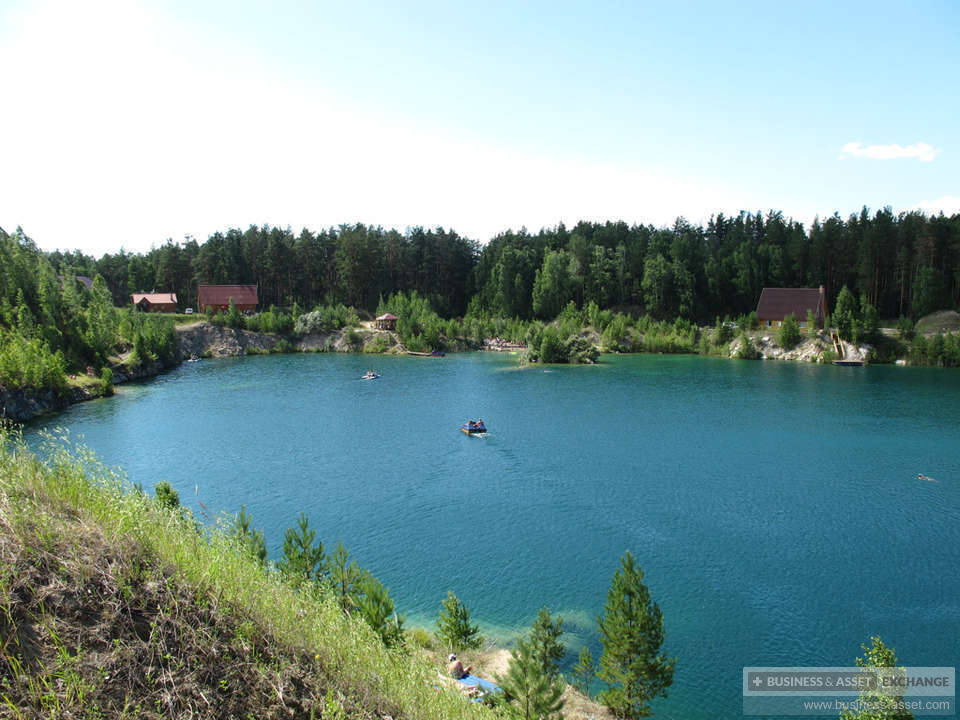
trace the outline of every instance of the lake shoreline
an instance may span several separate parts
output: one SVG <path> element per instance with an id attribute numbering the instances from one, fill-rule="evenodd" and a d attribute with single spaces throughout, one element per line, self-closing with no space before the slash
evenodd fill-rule
<path id="1" fill-rule="evenodd" d="M 407 350 L 393 332 L 376 330 L 367 322 L 360 328 L 345 328 L 324 333 L 313 333 L 292 341 L 282 335 L 224 327 L 204 320 L 199 320 L 193 324 L 177 326 L 178 350 L 175 359 L 169 363 L 154 361 L 133 369 L 121 360 L 110 365 L 114 385 L 151 378 L 166 373 L 190 359 L 213 359 L 254 355 L 297 353 L 336 353 L 378 355 L 408 355 Z M 0 417 L 22 423 L 61 411 L 74 404 L 101 398 L 111 394 L 78 382 L 59 395 L 55 390 L 0 390 Z M 818 363 L 829 363 L 832 359 L 828 336 L 822 331 L 814 336 L 804 335 L 793 349 L 783 350 L 769 331 L 760 330 L 749 333 L 754 353 L 749 359 Z M 501 347 L 487 343 L 475 347 L 460 343 L 449 352 L 481 352 L 516 353 L 522 358 L 519 367 L 530 367 L 520 346 Z M 866 344 L 859 346 L 847 343 L 849 358 L 868 365 L 872 347 Z M 726 359 L 742 359 L 743 343 L 741 336 L 728 343 L 726 350 L 714 356 Z M 606 349 L 606 354 L 628 355 L 659 354 L 665 353 L 639 353 Z M 589 332 L 586 336 L 600 351 L 599 336 Z M 678 353 L 701 355 L 705 353 Z"/>

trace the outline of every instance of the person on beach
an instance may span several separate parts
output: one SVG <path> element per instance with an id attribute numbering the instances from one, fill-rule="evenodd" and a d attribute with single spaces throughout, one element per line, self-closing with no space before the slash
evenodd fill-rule
<path id="1" fill-rule="evenodd" d="M 469 675 L 472 669 L 472 665 L 465 668 L 461 662 L 453 652 L 448 657 L 448 664 L 447 669 L 450 674 L 455 680 L 459 680 Z"/>

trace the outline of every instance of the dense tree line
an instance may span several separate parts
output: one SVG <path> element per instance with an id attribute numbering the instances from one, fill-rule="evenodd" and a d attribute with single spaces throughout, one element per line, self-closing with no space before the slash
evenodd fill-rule
<path id="1" fill-rule="evenodd" d="M 802 225 L 777 212 L 715 216 L 702 228 L 679 218 L 670 229 L 620 223 L 578 223 L 571 231 L 562 225 L 533 234 L 524 231 L 502 233 L 484 247 L 471 280 L 476 292 L 472 308 L 510 317 L 553 319 L 570 300 L 580 308 L 593 301 L 601 308 L 629 308 L 661 318 L 681 317 L 702 322 L 724 315 L 739 316 L 755 309 L 762 287 L 825 287 L 831 308 L 844 285 L 879 311 L 881 317 L 921 316 L 939 308 L 955 308 L 960 302 L 960 215 L 928 217 L 916 211 L 895 216 L 888 207 L 870 215 L 866 208 L 844 220 L 836 214 L 822 221 L 817 219 L 807 233 Z"/>
<path id="2" fill-rule="evenodd" d="M 470 278 L 479 250 L 477 243 L 440 228 L 429 230 L 414 227 L 405 233 L 359 224 L 340 226 L 315 233 L 304 228 L 297 236 L 289 229 L 265 226 L 214 233 L 201 245 L 191 237 L 178 244 L 171 240 L 143 255 L 121 252 L 96 259 L 77 252 L 51 252 L 50 261 L 58 270 L 91 277 L 98 273 L 106 279 L 116 305 L 130 304 L 130 294 L 137 292 L 175 292 L 182 308 L 196 305 L 198 284 L 257 284 L 261 306 L 312 306 L 341 303 L 361 309 L 374 310 L 380 298 L 399 291 L 414 291 L 428 299 L 436 310 L 447 317 L 463 315 L 467 305 Z"/>
<path id="3" fill-rule="evenodd" d="M 672 227 L 583 222 L 568 230 L 563 224 L 534 233 L 505 231 L 483 247 L 451 230 L 414 228 L 404 232 L 359 224 L 312 232 L 265 226 L 214 233 L 202 244 L 190 237 L 180 244 L 169 241 L 145 254 L 115 253 L 95 259 L 78 252 L 51 252 L 48 257 L 56 272 L 104 277 L 116 305 L 126 305 L 132 291 L 175 291 L 183 307 L 196 305 L 197 284 L 258 284 L 262 305 L 313 307 L 321 302 L 374 311 L 381 299 L 398 292 L 418 292 L 442 318 L 476 315 L 552 319 L 572 300 L 580 308 L 592 302 L 601 308 L 626 308 L 657 317 L 709 321 L 717 316 L 746 314 L 755 308 L 762 287 L 825 287 L 832 308 L 843 286 L 878 310 L 880 317 L 918 316 L 960 304 L 960 215 L 929 217 L 919 211 L 894 215 L 888 207 L 871 214 L 866 208 L 844 220 L 838 215 L 815 221 L 810 229 L 778 212 L 713 216 L 704 228 L 678 217 Z"/>

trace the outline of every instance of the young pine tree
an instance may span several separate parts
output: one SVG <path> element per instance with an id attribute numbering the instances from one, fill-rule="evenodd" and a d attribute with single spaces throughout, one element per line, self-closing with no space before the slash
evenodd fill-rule
<path id="1" fill-rule="evenodd" d="M 363 572 L 357 565 L 355 561 L 350 560 L 348 552 L 342 542 L 338 542 L 330 559 L 329 565 L 330 579 L 336 597 L 343 611 L 347 613 L 358 604 L 357 599 L 361 592 L 360 584 L 363 577 Z"/>
<path id="2" fill-rule="evenodd" d="M 579 654 L 578 661 L 573 668 L 574 683 L 583 695 L 589 697 L 592 682 L 596 674 L 597 669 L 591 651 L 585 646 Z"/>
<path id="3" fill-rule="evenodd" d="M 468 610 L 452 591 L 448 591 L 448 595 L 442 604 L 442 608 L 436 620 L 437 630 L 436 634 L 440 643 L 452 650 L 475 649 L 482 645 L 483 639 L 479 632 L 478 626 L 470 624 L 470 615 Z"/>
<path id="4" fill-rule="evenodd" d="M 511 700 L 517 716 L 526 720 L 562 720 L 563 695 L 563 685 L 545 672 L 540 661 L 535 655 L 532 642 L 521 638 L 513 652 L 506 674 L 497 678 L 497 682 Z"/>
<path id="5" fill-rule="evenodd" d="M 783 323 L 778 332 L 777 342 L 784 350 L 790 350 L 798 344 L 801 338 L 799 324 L 795 315 L 791 313 L 784 319 Z"/>
<path id="6" fill-rule="evenodd" d="M 533 655 L 540 663 L 544 672 L 553 679 L 559 675 L 559 663 L 565 655 L 565 647 L 559 639 L 563 632 L 563 618 L 558 616 L 554 621 L 547 607 L 542 607 L 539 612 L 530 634 L 530 643 L 532 647 Z"/>
<path id="7" fill-rule="evenodd" d="M 323 577 L 327 569 L 325 560 L 323 543 L 319 542 L 314 547 L 315 531 L 309 529 L 309 521 L 305 513 L 302 513 L 298 523 L 299 532 L 295 529 L 291 528 L 286 531 L 283 543 L 283 558 L 278 565 L 279 569 L 290 578 L 291 582 L 297 587 L 304 582 L 317 581 Z"/>
<path id="8" fill-rule="evenodd" d="M 603 648 L 598 676 L 611 686 L 601 696 L 616 717 L 630 720 L 651 715 L 650 702 L 659 695 L 666 697 L 667 690 L 672 683 L 676 660 L 661 653 L 665 635 L 661 610 L 652 600 L 648 589 L 643 582 L 643 571 L 627 550 L 611 582 L 603 614 L 597 619 Z"/>
<path id="9" fill-rule="evenodd" d="M 361 616 L 380 637 L 386 647 L 393 647 L 400 643 L 403 637 L 403 618 L 395 613 L 395 607 L 388 590 L 370 572 L 364 572 L 359 584 L 359 596 L 357 600 L 357 607 Z"/>
<path id="10" fill-rule="evenodd" d="M 262 530 L 252 529 L 251 525 L 252 517 L 244 511 L 246 506 L 242 504 L 240 514 L 235 518 L 234 535 L 243 551 L 255 559 L 261 565 L 266 565 L 267 549 Z"/>

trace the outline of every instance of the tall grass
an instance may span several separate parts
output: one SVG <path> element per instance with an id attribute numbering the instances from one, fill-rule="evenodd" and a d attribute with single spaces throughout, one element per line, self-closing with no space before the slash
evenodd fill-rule
<path id="1" fill-rule="evenodd" d="M 259 625 L 289 651 L 308 653 L 316 659 L 318 671 L 340 690 L 365 706 L 389 707 L 392 715 L 427 720 L 494 717 L 493 710 L 466 702 L 458 694 L 436 690 L 437 668 L 402 650 L 390 651 L 361 619 L 346 617 L 332 596 L 313 589 L 296 590 L 240 551 L 225 522 L 202 527 L 187 510 L 165 510 L 130 485 L 123 475 L 104 466 L 89 450 L 71 445 L 66 435 L 50 436 L 41 452 L 44 461 L 33 455 L 15 432 L 0 427 L 0 507 L 15 517 L 3 518 L 9 527 L 25 527 L 28 516 L 33 524 L 51 507 L 75 514 L 99 528 L 109 540 L 133 540 L 174 569 L 181 578 L 196 588 L 196 597 L 217 597 L 219 604 Z M 5 584 L 0 572 L 0 596 Z"/>

